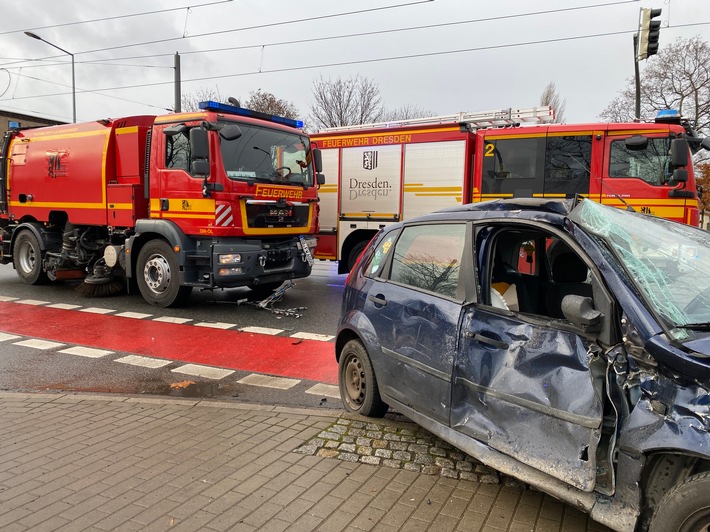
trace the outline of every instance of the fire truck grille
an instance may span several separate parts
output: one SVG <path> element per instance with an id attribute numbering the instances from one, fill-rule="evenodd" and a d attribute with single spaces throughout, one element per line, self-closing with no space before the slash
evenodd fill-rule
<path id="1" fill-rule="evenodd" d="M 251 204 L 246 207 L 248 226 L 253 228 L 302 227 L 307 227 L 308 223 L 309 205 L 281 205 L 274 203 L 272 204 Z"/>

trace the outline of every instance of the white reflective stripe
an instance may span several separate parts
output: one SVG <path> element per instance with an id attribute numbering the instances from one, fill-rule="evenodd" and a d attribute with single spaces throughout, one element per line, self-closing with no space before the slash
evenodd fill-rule
<path id="1" fill-rule="evenodd" d="M 220 226 L 227 226 L 232 224 L 234 219 L 232 215 L 232 209 L 230 205 L 217 205 L 215 212 L 216 221 L 215 219 L 215 225 Z"/>

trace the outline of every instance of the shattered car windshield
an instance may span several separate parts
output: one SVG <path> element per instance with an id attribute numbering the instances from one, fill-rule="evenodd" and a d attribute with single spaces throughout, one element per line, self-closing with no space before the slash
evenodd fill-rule
<path id="1" fill-rule="evenodd" d="M 242 133 L 237 139 L 229 140 L 222 138 L 220 147 L 224 166 L 227 176 L 234 180 L 249 180 L 282 184 L 297 184 L 311 187 L 313 183 L 310 144 L 307 137 L 279 130 L 247 124 L 238 124 Z"/>
<path id="2" fill-rule="evenodd" d="M 710 233 L 682 224 L 658 218 L 632 213 L 586 200 L 571 213 L 570 218 L 592 233 L 602 238 L 613 251 L 637 288 L 657 316 L 661 318 L 673 338 L 682 341 L 710 334 Z"/>

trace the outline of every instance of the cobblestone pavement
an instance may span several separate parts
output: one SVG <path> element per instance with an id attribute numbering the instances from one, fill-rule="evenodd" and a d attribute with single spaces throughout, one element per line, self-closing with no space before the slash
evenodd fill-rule
<path id="1" fill-rule="evenodd" d="M 551 531 L 566 532 L 607 530 L 577 510 L 543 494 L 504 483 L 486 483 L 489 472 L 478 472 L 472 461 L 470 470 L 454 449 L 422 442 L 422 435 L 409 423 L 386 420 L 368 437 L 368 422 L 343 416 L 339 410 L 299 409 L 232 402 L 105 395 L 36 394 L 0 392 L 0 529 L 4 531 L 265 531 L 322 532 L 351 531 Z M 340 434 L 338 429 L 354 442 L 338 442 L 356 446 L 350 460 L 328 458 L 318 453 L 330 450 L 324 434 Z M 360 452 L 363 457 L 380 458 L 379 466 L 362 462 Z M 304 452 L 317 438 L 325 442 L 313 451 Z M 421 463 L 425 445 L 434 462 Z M 441 468 L 438 475 L 424 474 L 432 466 Z M 408 449 L 397 449 L 395 434 Z M 395 468 L 385 460 L 398 460 L 402 468 Z M 358 445 L 361 436 L 372 445 Z"/>
<path id="2" fill-rule="evenodd" d="M 525 485 L 512 478 L 503 476 L 493 469 L 488 467 L 400 415 L 389 413 L 387 422 L 379 422 L 375 420 L 363 420 L 344 414 L 334 423 L 305 444 L 298 448 L 295 452 L 342 460 L 411 471 L 431 475 L 439 475 L 446 478 L 467 480 L 488 484 L 503 484 L 524 489 Z"/>

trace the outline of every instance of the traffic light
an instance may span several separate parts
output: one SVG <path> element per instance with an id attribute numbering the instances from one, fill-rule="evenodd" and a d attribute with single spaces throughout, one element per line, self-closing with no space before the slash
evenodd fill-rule
<path id="1" fill-rule="evenodd" d="M 641 12 L 639 28 L 639 35 L 637 57 L 637 62 L 641 60 L 646 59 L 651 56 L 657 54 L 659 46 L 659 37 L 661 24 L 661 20 L 652 20 L 661 15 L 662 9 L 641 8 Z"/>

